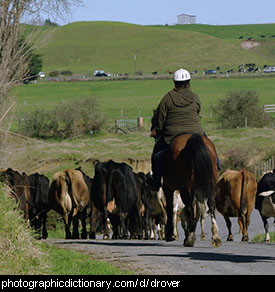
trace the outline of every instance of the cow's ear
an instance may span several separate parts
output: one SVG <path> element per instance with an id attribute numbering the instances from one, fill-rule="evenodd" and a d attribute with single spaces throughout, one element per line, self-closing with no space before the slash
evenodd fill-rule
<path id="1" fill-rule="evenodd" d="M 98 159 L 93 159 L 92 163 L 94 166 L 100 162 Z"/>

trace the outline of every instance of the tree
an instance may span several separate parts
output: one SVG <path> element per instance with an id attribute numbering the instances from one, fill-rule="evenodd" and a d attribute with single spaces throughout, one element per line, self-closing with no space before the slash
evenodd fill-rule
<path id="1" fill-rule="evenodd" d="M 213 108 L 219 122 L 221 122 L 223 128 L 231 128 L 244 127 L 246 124 L 251 127 L 262 127 L 268 125 L 270 121 L 269 117 L 264 113 L 259 103 L 259 97 L 257 91 L 247 90 L 242 90 L 240 91 L 234 91 L 228 92 L 225 98 L 221 99 L 219 103 Z"/>
<path id="2" fill-rule="evenodd" d="M 64 14 L 68 14 L 73 7 L 82 4 L 82 0 L 0 0 L 0 122 L 0 126 L 3 130 L 3 122 L 7 122 L 7 111 L 12 109 L 12 99 L 9 95 L 11 88 L 15 85 L 22 82 L 28 73 L 33 67 L 28 64 L 34 60 L 31 56 L 35 47 L 33 34 L 29 34 L 25 39 L 23 38 L 25 26 L 21 24 L 25 22 L 29 23 L 33 20 L 39 17 L 42 12 L 52 16 L 54 18 L 61 18 Z M 5 151 L 5 137 L 2 131 L 0 133 L 0 161 Z M 8 129 L 9 125 L 5 125 L 5 128 Z"/>

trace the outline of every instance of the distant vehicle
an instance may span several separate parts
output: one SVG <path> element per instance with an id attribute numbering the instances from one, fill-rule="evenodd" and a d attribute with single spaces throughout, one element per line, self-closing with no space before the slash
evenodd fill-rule
<path id="1" fill-rule="evenodd" d="M 204 74 L 216 74 L 216 70 L 210 70 L 212 69 L 205 71 Z"/>
<path id="2" fill-rule="evenodd" d="M 95 70 L 93 74 L 95 77 L 104 77 L 109 76 L 103 71 L 105 70 Z"/>
<path id="3" fill-rule="evenodd" d="M 267 67 L 262 71 L 265 73 L 270 73 L 275 72 L 275 67 Z"/>
<path id="4" fill-rule="evenodd" d="M 38 75 L 40 78 L 45 78 L 45 73 L 43 72 L 39 72 Z"/>

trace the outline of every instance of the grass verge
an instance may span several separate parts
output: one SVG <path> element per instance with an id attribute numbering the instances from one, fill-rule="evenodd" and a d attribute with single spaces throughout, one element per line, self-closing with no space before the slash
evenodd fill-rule
<path id="1" fill-rule="evenodd" d="M 263 234 L 259 234 L 254 237 L 252 241 L 252 242 L 256 243 L 260 243 L 265 242 L 265 233 L 261 233 Z M 271 232 L 269 233 L 270 235 L 270 241 L 271 243 L 275 243 L 275 232 Z"/>
<path id="2" fill-rule="evenodd" d="M 69 250 L 65 250 L 53 246 L 49 246 L 34 239 L 32 231 L 24 220 L 22 215 L 17 209 L 13 199 L 6 195 L 3 185 L 0 184 L 0 215 L 0 241 L 0 275 L 118 275 L 133 274 L 129 271 L 122 271 L 106 263 L 93 260 L 90 259 L 88 255 Z"/>

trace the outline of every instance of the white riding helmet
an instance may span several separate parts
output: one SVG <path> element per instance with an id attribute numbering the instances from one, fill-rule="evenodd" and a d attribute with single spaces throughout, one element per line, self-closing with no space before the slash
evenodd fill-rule
<path id="1" fill-rule="evenodd" d="M 190 73 L 186 70 L 184 69 L 181 69 L 177 70 L 174 74 L 174 81 L 186 81 L 191 79 Z"/>

